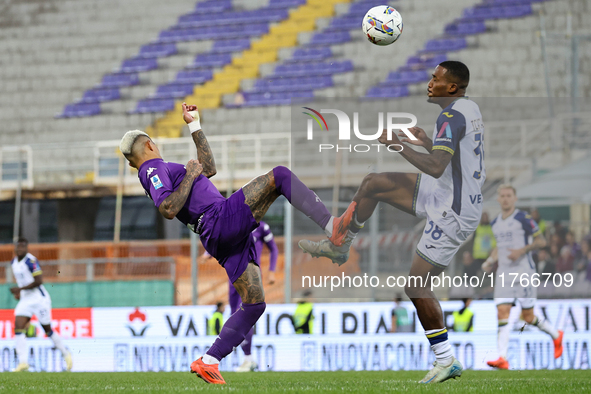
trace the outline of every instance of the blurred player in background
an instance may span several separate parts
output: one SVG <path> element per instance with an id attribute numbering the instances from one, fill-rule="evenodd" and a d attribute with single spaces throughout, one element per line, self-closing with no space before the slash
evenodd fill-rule
<path id="1" fill-rule="evenodd" d="M 260 268 L 260 262 L 264 244 L 267 247 L 270 253 L 269 271 L 267 277 L 267 284 L 271 285 L 275 283 L 275 273 L 278 255 L 278 249 L 274 240 L 274 236 L 270 229 L 269 225 L 263 221 L 260 221 L 259 226 L 252 233 L 254 238 L 257 255 L 257 263 Z M 237 368 L 236 372 L 247 372 L 256 370 L 259 366 L 254 360 L 251 352 L 254 330 L 251 328 L 241 345 L 245 357 L 241 366 Z M 232 315 L 236 312 L 242 303 L 240 296 L 230 281 L 229 286 L 229 301 Z"/>
<path id="2" fill-rule="evenodd" d="M 207 335 L 219 335 L 223 326 L 223 314 L 225 310 L 224 303 L 220 301 L 216 305 L 216 309 L 212 316 L 208 321 L 207 330 Z"/>
<path id="3" fill-rule="evenodd" d="M 398 153 L 423 173 L 373 173 L 366 176 L 346 212 L 339 218 L 334 219 L 334 231 L 328 239 L 320 242 L 300 241 L 300 248 L 316 257 L 321 256 L 327 257 L 338 263 L 346 261 L 352 241 L 371 215 L 380 201 L 387 203 L 403 211 L 427 220 L 426 228 L 418 244 L 409 275 L 423 279 L 407 283 L 405 290 L 414 305 L 436 358 L 434 366 L 421 382 L 434 383 L 461 376 L 463 367 L 453 355 L 439 302 L 430 287 L 428 278 L 439 275 L 449 264 L 462 244 L 476 229 L 480 221 L 482 212 L 482 199 L 481 188 L 485 180 L 483 157 L 484 126 L 478 105 L 465 96 L 470 77 L 468 68 L 463 63 L 455 61 L 444 61 L 436 67 L 427 88 L 429 102 L 438 104 L 442 110 L 436 122 L 432 139 L 420 128 L 409 128 L 416 139 L 412 140 L 407 136 L 401 139 L 393 132 L 390 141 L 386 129 L 378 141 L 384 145 L 400 144 L 404 142 L 423 147 L 428 153 L 421 153 L 407 147 Z"/>
<path id="4" fill-rule="evenodd" d="M 69 372 L 72 368 L 72 358 L 58 333 L 53 331 L 51 327 L 51 298 L 43 285 L 42 272 L 36 257 L 28 252 L 28 241 L 24 238 L 19 238 L 16 244 L 15 251 L 16 256 L 11 263 L 11 269 L 18 286 L 10 289 L 14 297 L 19 300 L 15 309 L 15 334 L 16 350 L 19 362 L 14 372 L 28 371 L 29 367 L 28 360 L 28 353 L 26 341 L 26 328 L 32 316 L 35 314 L 46 334 L 53 342 L 55 346 L 61 353 L 66 363 L 66 367 Z"/>
<path id="5" fill-rule="evenodd" d="M 220 334 L 205 355 L 191 364 L 191 370 L 208 383 L 226 384 L 218 369 L 219 362 L 243 342 L 247 334 L 266 309 L 260 268 L 257 264 L 257 252 L 252 234 L 271 205 L 279 195 L 285 196 L 290 203 L 320 226 L 328 234 L 332 233 L 333 218 L 317 195 L 303 184 L 288 168 L 280 166 L 252 180 L 228 198 L 224 198 L 209 179 L 216 174 L 215 162 L 209 145 L 201 127 L 196 106 L 188 106 L 182 103 L 183 118 L 188 125 L 197 150 L 198 160 L 191 160 L 185 165 L 163 161 L 157 146 L 146 133 L 136 130 L 126 132 L 120 143 L 120 149 L 131 167 L 138 169 L 138 177 L 147 194 L 164 217 L 168 219 L 176 218 L 200 235 L 200 239 L 205 249 L 221 264 L 242 300 L 242 305 L 225 323 Z"/>
<path id="6" fill-rule="evenodd" d="M 511 328 L 508 321 L 511 309 L 515 302 L 519 301 L 522 311 L 524 321 L 535 326 L 552 337 L 554 345 L 554 357 L 558 358 L 562 355 L 563 349 L 562 344 L 563 332 L 555 329 L 542 317 L 534 315 L 534 308 L 537 297 L 537 288 L 531 284 L 531 280 L 536 271 L 536 267 L 532 257 L 532 251 L 542 248 L 546 245 L 546 241 L 537 224 L 530 215 L 516 208 L 517 197 L 515 188 L 507 183 L 499 186 L 497 190 L 498 194 L 497 200 L 501 207 L 501 212 L 491 223 L 497 245 L 487 260 L 483 263 L 482 268 L 485 272 L 491 272 L 494 264 L 498 263 L 494 285 L 494 300 L 497 307 L 498 317 L 498 348 L 499 356 L 497 360 L 486 362 L 489 366 L 500 369 L 509 369 L 507 357 L 509 338 Z M 525 287 L 518 283 L 512 284 L 515 274 L 519 277 L 526 275 L 530 285 Z M 504 284 L 499 278 L 499 274 L 504 274 Z"/>

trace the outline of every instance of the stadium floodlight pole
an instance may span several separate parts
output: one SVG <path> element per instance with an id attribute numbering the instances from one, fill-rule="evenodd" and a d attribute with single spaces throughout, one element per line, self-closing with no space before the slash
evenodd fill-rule
<path id="1" fill-rule="evenodd" d="M 192 231 L 190 233 L 190 241 L 191 249 L 190 247 L 191 265 L 192 294 L 191 297 L 192 301 L 192 305 L 197 305 L 198 299 L 198 268 L 197 259 L 199 246 L 198 245 L 198 239 L 197 234 Z"/>
<path id="2" fill-rule="evenodd" d="M 15 200 L 14 225 L 13 223 L 13 242 L 16 243 L 19 237 L 20 227 L 21 200 L 22 194 L 22 150 L 20 147 L 17 151 L 18 154 L 17 157 L 18 164 L 17 169 L 17 186 Z"/>
<path id="3" fill-rule="evenodd" d="M 119 161 L 118 174 L 118 181 L 116 199 L 115 215 L 114 232 L 114 242 L 117 244 L 120 240 L 121 222 L 122 208 L 122 204 L 123 184 L 125 167 L 124 156 L 120 155 Z"/>
<path id="4" fill-rule="evenodd" d="M 289 201 L 285 198 L 284 209 L 284 278 L 284 285 L 285 303 L 291 303 L 291 275 L 292 253 L 292 207 Z"/>

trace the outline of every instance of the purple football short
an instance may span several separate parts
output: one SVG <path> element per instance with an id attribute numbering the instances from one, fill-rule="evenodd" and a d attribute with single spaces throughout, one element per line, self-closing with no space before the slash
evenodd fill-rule
<path id="1" fill-rule="evenodd" d="M 203 216 L 203 225 L 201 229 L 201 241 L 205 248 L 219 263 L 226 271 L 230 282 L 234 283 L 245 271 L 250 261 L 257 262 L 257 253 L 252 231 L 259 226 L 252 214 L 250 208 L 245 202 L 245 197 L 241 188 L 224 201 L 215 204 L 207 210 Z"/>

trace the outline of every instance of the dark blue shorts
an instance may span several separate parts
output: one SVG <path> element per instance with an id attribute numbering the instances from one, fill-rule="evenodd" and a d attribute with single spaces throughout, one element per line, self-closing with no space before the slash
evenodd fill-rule
<path id="1" fill-rule="evenodd" d="M 252 231 L 259 226 L 252 214 L 250 208 L 245 202 L 245 197 L 241 188 L 224 201 L 212 206 L 203 216 L 203 225 L 200 238 L 205 248 L 226 270 L 229 280 L 233 283 L 244 273 L 250 261 L 257 262 L 257 253 Z"/>

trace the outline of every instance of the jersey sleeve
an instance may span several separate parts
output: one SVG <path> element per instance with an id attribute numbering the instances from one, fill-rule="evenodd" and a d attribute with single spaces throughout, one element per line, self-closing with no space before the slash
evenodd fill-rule
<path id="1" fill-rule="evenodd" d="M 164 165 L 161 164 L 157 167 L 151 167 L 144 171 L 147 179 L 146 183 L 148 190 L 147 190 L 156 207 L 159 207 L 162 202 L 174 191 L 172 182 L 168 168 Z"/>
<path id="2" fill-rule="evenodd" d="M 530 214 L 522 213 L 516 217 L 521 223 L 526 236 L 533 236 L 534 238 L 541 234 L 541 232 L 537 224 Z"/>
<path id="3" fill-rule="evenodd" d="M 432 150 L 443 150 L 453 155 L 457 148 L 461 139 L 464 137 L 466 129 L 466 123 L 464 115 L 455 110 L 450 110 L 448 111 L 442 112 L 437 120 L 436 134 L 433 143 Z"/>
<path id="4" fill-rule="evenodd" d="M 26 264 L 28 268 L 32 274 L 32 276 L 37 276 L 43 273 L 38 262 L 35 258 L 30 257 L 26 259 Z"/>

